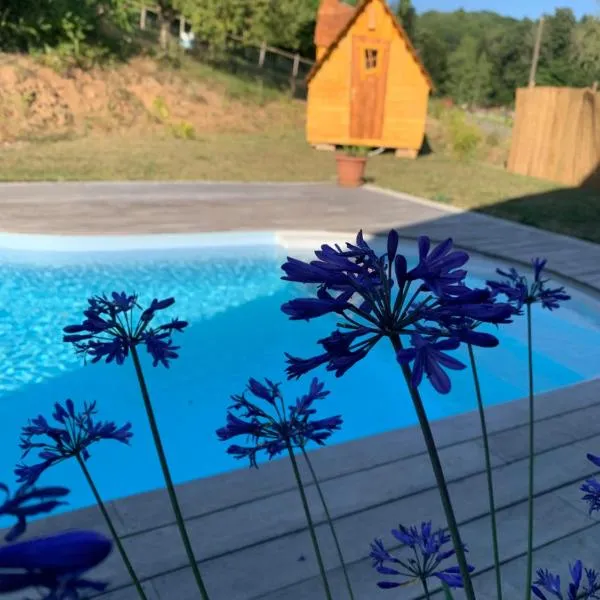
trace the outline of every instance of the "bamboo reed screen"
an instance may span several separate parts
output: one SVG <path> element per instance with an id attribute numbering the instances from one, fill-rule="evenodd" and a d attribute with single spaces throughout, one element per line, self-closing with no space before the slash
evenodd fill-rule
<path id="1" fill-rule="evenodd" d="M 508 171 L 549 180 L 567 185 L 576 186 L 587 184 L 597 186 L 600 181 L 598 174 L 600 166 L 600 94 L 589 89 L 559 88 L 553 87 L 518 88 L 516 98 L 516 113 L 508 164 Z"/>

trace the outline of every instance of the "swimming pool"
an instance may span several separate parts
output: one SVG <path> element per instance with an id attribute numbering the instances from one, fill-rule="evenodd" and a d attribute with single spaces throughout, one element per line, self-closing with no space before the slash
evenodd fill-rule
<path id="1" fill-rule="evenodd" d="M 89 295 L 116 290 L 137 291 L 142 301 L 174 295 L 177 302 L 166 317 L 181 317 L 191 322 L 187 331 L 176 340 L 181 346 L 180 357 L 169 370 L 152 368 L 146 360 L 148 381 L 174 479 L 176 483 L 248 466 L 226 455 L 226 445 L 216 440 L 215 430 L 223 425 L 231 394 L 242 392 L 249 376 L 284 381 L 284 351 L 303 357 L 314 354 L 317 340 L 330 332 L 334 321 L 290 322 L 280 310 L 280 305 L 301 291 L 299 287 L 281 280 L 280 264 L 287 253 L 300 258 L 309 255 L 308 249 L 282 249 L 265 237 L 230 239 L 225 246 L 209 235 L 201 247 L 170 242 L 172 249 L 124 249 L 102 253 L 91 241 L 85 252 L 0 250 L 0 356 L 4 368 L 0 373 L 0 471 L 3 481 L 13 483 L 12 471 L 19 458 L 18 442 L 20 429 L 32 416 L 51 414 L 53 403 L 70 398 L 77 402 L 97 400 L 100 420 L 132 421 L 134 436 L 130 448 L 106 441 L 93 447 L 89 467 L 103 496 L 108 500 L 162 487 L 162 479 L 131 364 L 83 366 L 70 347 L 61 342 L 63 325 L 78 322 Z M 333 444 L 417 423 L 391 349 L 383 342 L 365 359 L 339 380 L 323 370 L 315 372 L 333 393 L 319 405 L 321 415 L 343 414 L 344 428 L 330 438 Z M 534 309 L 536 391 L 543 392 L 600 375 L 600 349 L 597 342 L 600 331 L 600 301 L 570 288 L 574 298 L 555 313 Z M 500 330 L 501 346 L 477 351 L 485 402 L 491 406 L 527 395 L 525 323 L 523 319 Z M 452 373 L 453 391 L 442 397 L 424 383 L 421 390 L 431 420 L 475 409 L 470 372 Z M 40 481 L 44 484 L 66 484 L 72 489 L 68 510 L 93 504 L 93 499 L 74 461 L 50 469 Z M 471 260 L 472 285 L 492 275 L 496 264 L 479 258 Z M 285 383 L 283 390 L 289 400 L 304 392 L 310 380 L 309 376 L 302 381 Z M 414 260 L 416 244 L 407 242 L 402 251 Z M 318 238 L 307 246 L 314 249 L 324 239 Z"/>

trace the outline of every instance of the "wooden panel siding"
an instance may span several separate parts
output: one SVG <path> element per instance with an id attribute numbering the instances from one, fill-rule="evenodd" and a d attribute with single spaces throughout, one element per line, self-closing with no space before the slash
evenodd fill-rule
<path id="1" fill-rule="evenodd" d="M 383 0 L 363 0 L 349 22 L 336 39 L 319 58 L 308 77 L 307 138 L 311 144 L 360 145 L 418 150 L 423 140 L 429 92 L 432 87 L 431 81 L 406 35 Z M 378 49 L 377 67 L 371 75 L 364 69 L 365 49 Z"/>
<path id="2" fill-rule="evenodd" d="M 379 139 L 383 136 L 384 113 L 387 78 L 388 78 L 389 42 L 374 39 L 364 36 L 354 36 L 352 40 L 353 46 L 353 58 L 350 109 L 350 137 L 358 139 Z"/>
<path id="3" fill-rule="evenodd" d="M 511 149 L 508 161 L 508 169 L 513 172 L 576 186 L 584 184 L 598 185 L 597 173 L 600 165 L 600 94 L 591 89 L 536 87 L 517 90 L 516 103 L 516 116 L 512 136 Z"/>

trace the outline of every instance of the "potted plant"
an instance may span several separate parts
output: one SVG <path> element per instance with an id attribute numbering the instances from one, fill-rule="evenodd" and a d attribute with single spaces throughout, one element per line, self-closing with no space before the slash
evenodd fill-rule
<path id="1" fill-rule="evenodd" d="M 369 148 L 360 146 L 344 146 L 336 155 L 338 185 L 345 187 L 357 187 L 362 184 Z"/>

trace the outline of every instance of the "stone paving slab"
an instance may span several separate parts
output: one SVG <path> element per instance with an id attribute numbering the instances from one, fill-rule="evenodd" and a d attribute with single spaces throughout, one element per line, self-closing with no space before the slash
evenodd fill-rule
<path id="1" fill-rule="evenodd" d="M 459 246 L 511 262 L 523 262 L 541 254 L 551 257 L 553 272 L 580 283 L 600 287 L 600 246 L 371 187 L 348 191 L 326 184 L 129 183 L 0 184 L 3 230 L 12 232 L 70 234 L 174 233 L 229 230 L 312 230 L 386 232 L 392 225 L 407 239 L 426 233 L 436 240 L 451 236 Z M 213 600 L 296 600 L 322 597 L 316 567 L 287 459 L 262 466 L 259 472 L 240 470 L 178 486 L 182 505 Z M 443 514 L 419 430 L 409 428 L 314 451 L 311 455 L 332 512 L 359 600 L 390 596 L 374 586 L 377 578 L 368 561 L 368 543 L 377 535 L 389 538 L 389 530 L 400 521 L 410 523 L 425 519 L 443 522 Z M 536 475 L 536 564 L 561 569 L 577 552 L 593 561 L 598 555 L 597 519 L 590 519 L 579 497 L 578 484 L 595 470 L 585 458 L 586 451 L 600 452 L 600 378 L 541 395 L 537 398 Z M 433 429 L 450 486 L 462 532 L 480 573 L 475 580 L 479 600 L 495 598 L 485 483 L 478 416 L 470 413 L 434 422 Z M 184 600 L 198 598 L 164 493 L 158 491 L 122 499 L 108 505 L 152 600 Z M 501 552 L 506 565 L 507 600 L 521 597 L 524 568 L 527 461 L 527 402 L 521 400 L 489 408 L 488 416 L 501 530 Z M 308 494 L 337 598 L 346 598 L 337 559 L 315 490 L 309 485 Z M 90 508 L 34 522 L 29 530 L 33 535 L 68 527 L 82 527 L 105 530 L 97 510 Z M 111 581 L 111 587 L 102 600 L 132 600 L 136 597 L 116 552 L 95 573 Z M 395 598 L 419 598 L 419 588 L 409 587 Z"/>

